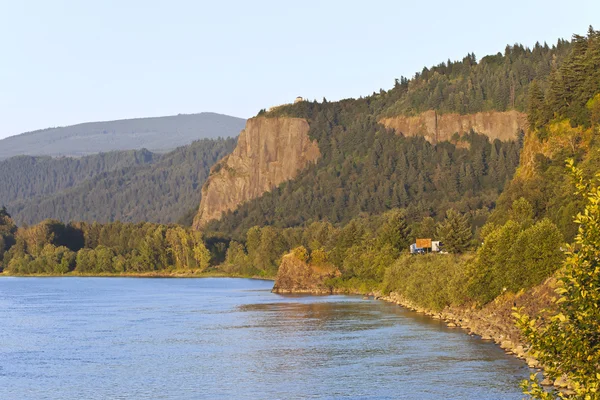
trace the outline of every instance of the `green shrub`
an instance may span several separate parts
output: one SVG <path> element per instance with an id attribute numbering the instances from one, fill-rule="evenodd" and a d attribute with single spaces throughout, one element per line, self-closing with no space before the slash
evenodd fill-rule
<path id="1" fill-rule="evenodd" d="M 462 304 L 466 301 L 465 288 L 467 265 L 473 261 L 473 255 L 453 255 L 431 254 L 419 256 L 403 255 L 390 267 L 386 269 L 382 287 L 385 293 L 396 292 L 420 306 L 434 310 L 440 310 L 447 306 Z"/>

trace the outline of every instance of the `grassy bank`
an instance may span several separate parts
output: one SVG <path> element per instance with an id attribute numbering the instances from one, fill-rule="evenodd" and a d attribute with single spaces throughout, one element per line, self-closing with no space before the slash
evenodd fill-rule
<path id="1" fill-rule="evenodd" d="M 264 280 L 273 281 L 275 277 L 270 277 L 254 275 L 235 274 L 231 274 L 215 271 L 202 272 L 198 273 L 190 271 L 173 271 L 169 272 L 165 271 L 145 272 L 139 273 L 133 272 L 129 273 L 125 272 L 119 273 L 82 273 L 75 271 L 63 274 L 42 273 L 28 274 L 18 274 L 7 272 L 0 273 L 0 276 L 23 277 L 108 277 L 147 278 L 238 278 Z"/>

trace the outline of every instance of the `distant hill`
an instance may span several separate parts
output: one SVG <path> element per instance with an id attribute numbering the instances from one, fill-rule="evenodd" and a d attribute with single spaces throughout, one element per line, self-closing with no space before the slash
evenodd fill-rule
<path id="1" fill-rule="evenodd" d="M 32 131 L 0 140 L 0 160 L 19 155 L 48 156 L 80 156 L 120 150 L 135 150 L 144 148 L 154 152 L 166 152 L 200 139 L 207 139 L 234 137 L 244 128 L 245 119 L 214 113 L 200 113 L 161 117 L 129 119 L 112 121 L 84 123 L 76 125 Z"/>
<path id="2" fill-rule="evenodd" d="M 48 218 L 64 220 L 109 222 L 117 220 L 125 222 L 148 222 L 175 223 L 187 212 L 196 210 L 201 197 L 200 190 L 212 166 L 235 148 L 236 138 L 222 139 L 202 139 L 164 154 L 153 153 L 145 149 L 102 153 L 77 158 L 67 157 L 47 157 L 20 156 L 0 161 L 0 207 L 4 205 L 19 224 L 33 224 Z"/>

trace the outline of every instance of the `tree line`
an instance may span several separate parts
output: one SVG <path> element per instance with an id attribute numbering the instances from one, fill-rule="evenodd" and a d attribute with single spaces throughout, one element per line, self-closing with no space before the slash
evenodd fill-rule
<path id="1" fill-rule="evenodd" d="M 200 273 L 206 271 L 212 263 L 224 258 L 224 248 L 227 242 L 216 238 L 207 238 L 202 233 L 190 230 L 179 225 L 169 225 L 150 223 L 128 223 L 116 222 L 104 224 L 80 222 L 65 224 L 56 220 L 46 220 L 36 225 L 17 227 L 4 207 L 0 212 L 0 266 L 5 272 L 22 275 L 33 274 L 43 274 L 60 275 L 70 273 L 84 274 L 157 273 Z"/>
<path id="2" fill-rule="evenodd" d="M 478 62 L 475 54 L 470 53 L 461 60 L 443 62 L 431 68 L 424 68 L 410 80 L 403 78 L 397 80 L 391 95 L 397 97 L 396 101 L 383 111 L 383 115 L 389 116 L 401 114 L 410 115 L 433 109 L 441 113 L 458 113 L 463 114 L 487 111 L 526 110 L 528 93 L 532 81 L 545 79 L 570 51 L 572 42 L 560 39 L 554 46 L 537 43 L 531 49 L 519 44 L 506 47 L 503 53 L 485 56 Z"/>

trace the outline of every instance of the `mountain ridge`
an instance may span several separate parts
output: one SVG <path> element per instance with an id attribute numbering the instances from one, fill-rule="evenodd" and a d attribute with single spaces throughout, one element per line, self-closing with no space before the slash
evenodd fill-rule
<path id="1" fill-rule="evenodd" d="M 212 112 L 193 113 L 159 117 L 142 117 L 138 118 L 87 122 L 68 126 L 48 128 L 26 132 L 8 137 L 0 140 L 0 160 L 19 155 L 42 156 L 66 156 L 77 157 L 111 151 L 148 149 L 153 152 L 167 152 L 181 146 L 189 144 L 195 140 L 207 138 L 211 139 L 232 137 L 236 137 L 245 124 L 245 119 Z"/>

